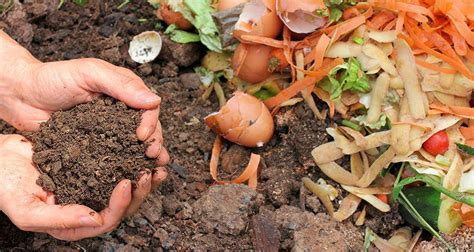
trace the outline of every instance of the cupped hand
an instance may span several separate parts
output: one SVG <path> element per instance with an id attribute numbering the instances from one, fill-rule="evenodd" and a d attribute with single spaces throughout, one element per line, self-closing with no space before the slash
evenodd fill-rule
<path id="1" fill-rule="evenodd" d="M 0 55 L 4 59 L 0 64 L 0 117 L 19 130 L 33 131 L 38 129 L 40 123 L 48 120 L 51 114 L 56 111 L 68 109 L 78 104 L 85 103 L 102 94 L 108 95 L 122 101 L 130 107 L 146 110 L 143 114 L 141 123 L 137 130 L 138 139 L 150 143 L 146 153 L 149 158 L 158 158 L 158 165 L 168 164 L 169 156 L 163 145 L 162 128 L 158 119 L 160 111 L 161 98 L 152 93 L 142 80 L 129 69 L 118 67 L 99 59 L 78 59 L 74 60 L 43 63 L 34 58 L 30 53 L 0 31 Z"/>
<path id="2" fill-rule="evenodd" d="M 40 174 L 32 163 L 32 144 L 20 135 L 0 135 L 0 186 L 0 208 L 21 230 L 47 233 L 59 239 L 66 240 L 77 240 L 100 235 L 111 231 L 117 227 L 124 216 L 133 214 L 138 208 L 152 189 L 164 180 L 167 174 L 163 168 L 158 168 L 152 173 L 146 173 L 141 177 L 136 189 L 132 192 L 131 182 L 127 180 L 121 181 L 113 191 L 108 207 L 99 213 L 85 206 L 79 205 L 56 205 L 53 194 L 45 191 L 35 183 Z"/>

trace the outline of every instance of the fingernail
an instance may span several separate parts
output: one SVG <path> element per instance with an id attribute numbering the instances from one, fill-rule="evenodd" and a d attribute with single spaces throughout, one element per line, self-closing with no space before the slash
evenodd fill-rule
<path id="1" fill-rule="evenodd" d="M 92 216 L 88 215 L 89 216 L 81 216 L 79 220 L 80 220 L 81 224 L 85 226 L 91 226 L 96 227 L 101 226 L 101 223 Z"/>
<path id="2" fill-rule="evenodd" d="M 158 96 L 149 91 L 144 91 L 137 95 L 137 99 L 138 99 L 144 103 L 149 104 L 154 104 L 159 105 L 160 101 L 161 103 L 161 98 Z"/>
<path id="3" fill-rule="evenodd" d="M 123 189 L 123 197 L 125 197 L 125 198 L 129 196 L 130 192 L 130 188 L 129 187 L 131 183 L 131 181 L 130 180 L 126 180 L 126 182 L 124 182 Z"/>

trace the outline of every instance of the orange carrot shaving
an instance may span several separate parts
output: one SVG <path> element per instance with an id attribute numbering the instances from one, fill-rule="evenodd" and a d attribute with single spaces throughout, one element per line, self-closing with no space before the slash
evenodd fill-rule
<path id="1" fill-rule="evenodd" d="M 458 202 L 453 205 L 453 210 L 460 214 L 463 224 L 471 228 L 474 227 L 474 207 L 468 205 L 463 203 Z"/>
<path id="2" fill-rule="evenodd" d="M 383 11 L 372 17 L 371 22 L 371 27 L 369 28 L 375 29 L 379 29 L 384 25 L 389 22 L 393 20 L 397 17 L 396 14 L 390 11 L 383 10 Z"/>
<path id="3" fill-rule="evenodd" d="M 323 78 L 335 67 L 343 63 L 343 59 L 338 58 L 329 63 L 324 65 L 324 67 L 316 71 L 312 71 L 302 80 L 296 81 L 291 85 L 287 88 L 281 91 L 275 96 L 265 101 L 264 102 L 267 107 L 272 108 L 293 97 L 303 90 L 310 87 Z"/>
<path id="4" fill-rule="evenodd" d="M 428 69 L 439 72 L 449 74 L 455 74 L 457 71 L 453 69 L 445 68 L 439 66 L 434 64 L 429 63 L 421 59 L 417 58 L 415 58 L 415 60 L 416 64 L 417 64 Z"/>
<path id="5" fill-rule="evenodd" d="M 223 181 L 218 179 L 217 175 L 217 171 L 218 167 L 219 157 L 222 147 L 222 141 L 220 136 L 217 136 L 213 145 L 211 158 L 210 163 L 210 173 L 212 178 L 219 184 L 240 184 L 248 180 L 248 186 L 252 188 L 252 189 L 256 189 L 257 183 L 258 169 L 260 161 L 260 155 L 255 154 L 251 154 L 250 160 L 247 166 L 241 174 L 236 178 L 230 181 Z"/>
<path id="6" fill-rule="evenodd" d="M 367 18 L 363 15 L 359 15 L 336 25 L 334 27 L 330 33 L 328 34 L 331 38 L 332 43 L 339 40 L 341 37 L 354 30 L 361 25 L 365 23 L 366 19 Z"/>
<path id="7" fill-rule="evenodd" d="M 468 127 L 460 127 L 460 129 L 459 129 L 461 133 L 466 140 L 470 140 L 474 139 L 474 127 L 472 126 Z"/>
<path id="8" fill-rule="evenodd" d="M 241 38 L 242 41 L 252 43 L 261 44 L 276 48 L 284 48 L 284 41 L 274 39 L 266 37 L 264 37 L 253 35 L 242 35 Z M 296 46 L 298 42 L 295 41 L 290 43 L 290 47 L 294 47 Z"/>
<path id="9" fill-rule="evenodd" d="M 398 12 L 399 11 L 404 11 L 408 13 L 415 13 L 427 16 L 431 18 L 432 19 L 434 19 L 434 16 L 432 12 L 428 9 L 422 6 L 414 4 L 411 4 L 403 2 L 392 1 L 382 0 L 369 0 L 368 2 L 374 6 L 383 8 L 388 9 L 392 11 Z"/>
<path id="10" fill-rule="evenodd" d="M 470 119 L 474 119 L 474 108 L 467 107 L 453 106 L 448 106 L 442 105 L 435 103 L 433 103 L 429 105 L 431 109 L 439 111 L 446 114 L 450 114 L 458 116 L 462 118 Z"/>
<path id="11" fill-rule="evenodd" d="M 314 65 L 315 69 L 319 69 L 322 65 L 323 61 L 326 51 L 329 46 L 331 39 L 323 33 L 316 46 L 305 58 L 304 63 L 305 65 L 310 63 L 310 62 L 314 61 Z"/>
<path id="12" fill-rule="evenodd" d="M 359 10 L 355 7 L 350 7 L 345 9 L 342 16 L 343 20 L 347 20 L 356 16 L 360 15 L 360 14 Z"/>
<path id="13" fill-rule="evenodd" d="M 385 194 L 377 194 L 376 197 L 382 201 L 387 204 L 389 203 L 388 200 L 388 196 Z"/>
<path id="14" fill-rule="evenodd" d="M 406 23 L 405 22 L 405 27 L 408 32 L 413 40 L 415 45 L 420 49 L 424 51 L 428 54 L 432 55 L 442 60 L 443 60 L 465 76 L 470 79 L 474 79 L 474 73 L 472 73 L 461 61 L 460 63 L 458 59 L 454 59 L 448 56 L 438 52 L 430 48 L 419 39 L 416 35 L 413 28 L 410 24 Z"/>

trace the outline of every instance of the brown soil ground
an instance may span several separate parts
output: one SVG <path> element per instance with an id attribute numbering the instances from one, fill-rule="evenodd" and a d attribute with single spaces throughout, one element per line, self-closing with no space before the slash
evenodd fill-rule
<path id="1" fill-rule="evenodd" d="M 68 111 L 60 111 L 53 113 L 51 119 L 42 124 L 38 132 L 34 134 L 32 139 L 34 152 L 33 161 L 38 167 L 41 173 L 37 183 L 46 190 L 55 194 L 57 204 L 81 204 L 89 207 L 96 211 L 100 211 L 106 207 L 111 194 L 117 183 L 123 179 L 129 179 L 137 183 L 140 170 L 153 169 L 156 165 L 156 161 L 145 157 L 146 144 L 137 140 L 136 131 L 140 122 L 141 112 L 127 107 L 126 105 L 111 98 L 99 98 L 89 103 L 80 105 Z"/>
<path id="2" fill-rule="evenodd" d="M 0 17 L 0 26 L 30 50 L 35 56 L 44 61 L 62 60 L 83 57 L 97 57 L 133 70 L 143 78 L 149 87 L 163 98 L 161 114 L 165 144 L 170 153 L 169 177 L 159 190 L 150 196 L 135 216 L 123 221 L 116 231 L 100 237 L 73 242 L 58 241 L 44 234 L 25 233 L 13 227 L 5 217 L 0 215 L 0 249 L 53 250 L 75 251 L 80 250 L 100 251 L 177 250 L 256 250 L 335 251 L 361 251 L 363 244 L 363 234 L 365 227 L 356 227 L 352 219 L 339 223 L 331 220 L 317 198 L 301 189 L 301 178 L 306 175 L 313 179 L 325 178 L 314 165 L 309 151 L 329 139 L 324 130 L 330 122 L 317 122 L 304 104 L 280 111 L 275 118 L 276 130 L 274 137 L 266 147 L 252 150 L 226 143 L 221 157 L 220 178 L 229 178 L 238 174 L 248 160 L 248 155 L 252 151 L 262 155 L 264 161 L 261 169 L 257 192 L 242 185 L 215 186 L 210 176 L 208 166 L 214 135 L 203 123 L 203 117 L 218 109 L 217 99 L 212 95 L 206 102 L 200 99 L 202 92 L 198 78 L 189 67 L 201 57 L 200 45 L 175 45 L 165 38 L 163 51 L 159 59 L 152 63 L 139 66 L 130 60 L 127 53 L 129 39 L 142 31 L 153 30 L 156 23 L 153 9 L 144 1 L 136 1 L 119 10 L 117 6 L 123 1 L 92 1 L 85 7 L 79 7 L 67 1 L 61 9 L 57 10 L 57 1 L 32 0 L 18 5 L 5 15 Z M 374 230 L 387 235 L 404 223 L 397 213 L 391 213 L 389 217 L 375 213 L 368 217 Z M 11 133 L 15 131 L 0 121 L 0 133 Z M 225 88 L 227 97 L 231 96 L 231 91 Z"/>

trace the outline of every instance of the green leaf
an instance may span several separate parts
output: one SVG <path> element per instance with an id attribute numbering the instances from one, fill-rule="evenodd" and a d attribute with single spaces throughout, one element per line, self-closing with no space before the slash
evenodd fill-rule
<path id="1" fill-rule="evenodd" d="M 274 94 L 268 90 L 264 89 L 262 89 L 258 91 L 254 94 L 254 96 L 263 101 L 264 101 L 276 95 Z"/>
<path id="2" fill-rule="evenodd" d="M 364 40 L 363 38 L 359 37 L 353 37 L 352 40 L 354 43 L 361 45 L 363 45 L 365 41 Z"/>
<path id="3" fill-rule="evenodd" d="M 210 50 L 218 52 L 222 52 L 222 47 L 219 35 L 219 31 L 212 17 L 214 10 L 211 6 L 210 1 L 202 0 L 184 0 L 184 4 L 192 13 L 191 17 L 189 14 L 185 15 L 183 14 L 185 18 L 189 20 L 195 27 L 198 31 L 200 36 L 201 42 Z"/>
<path id="4" fill-rule="evenodd" d="M 343 91 L 350 91 L 354 92 L 365 93 L 369 91 L 370 87 L 367 76 L 361 69 L 360 63 L 354 58 L 350 58 L 348 61 L 338 66 L 331 70 L 327 77 L 324 78 L 320 83 L 321 88 L 326 91 L 330 93 L 330 98 L 333 100 L 339 100 L 341 95 Z"/>
<path id="5" fill-rule="evenodd" d="M 369 227 L 366 227 L 365 231 L 364 242 L 363 247 L 364 245 L 364 252 L 370 251 L 369 250 L 371 243 L 372 242 L 376 239 L 375 235 L 372 230 L 371 231 Z"/>
<path id="6" fill-rule="evenodd" d="M 387 126 L 389 121 L 387 116 L 385 113 L 381 113 L 380 117 L 379 118 L 376 122 L 372 123 L 368 123 L 367 120 L 367 115 L 362 115 L 355 117 L 354 117 L 351 119 L 357 122 L 361 125 L 369 128 L 373 130 L 379 130 Z"/>
<path id="7" fill-rule="evenodd" d="M 425 229 L 438 239 L 447 247 L 449 251 L 454 251 L 450 244 L 424 219 L 423 216 L 421 216 L 419 212 L 411 203 L 403 192 L 400 192 L 400 196 L 397 200 L 409 213 L 412 217 L 418 221 L 423 227 Z"/>
<path id="8" fill-rule="evenodd" d="M 439 192 L 433 188 L 424 186 L 425 187 L 419 187 L 407 188 L 403 190 L 407 198 L 412 204 L 416 209 L 422 209 L 420 215 L 433 227 L 438 227 L 438 219 L 441 201 Z M 410 223 L 419 227 L 423 228 L 423 225 L 417 220 L 411 216 L 406 208 L 402 206 L 399 210 L 402 217 Z"/>
<path id="9" fill-rule="evenodd" d="M 353 129 L 357 131 L 361 131 L 362 129 L 362 127 L 358 124 L 348 120 L 343 119 L 345 120 L 342 120 L 341 124 L 345 126 Z"/>
<path id="10" fill-rule="evenodd" d="M 88 4 L 88 0 L 73 0 L 74 3 L 78 5 L 83 7 Z"/>
<path id="11" fill-rule="evenodd" d="M 462 144 L 458 143 L 456 143 L 457 146 L 459 150 L 466 154 L 470 155 L 474 155 L 474 148 L 467 145 Z"/>
<path id="12" fill-rule="evenodd" d="M 172 24 L 173 25 L 168 26 L 164 33 L 170 36 L 170 39 L 175 42 L 183 44 L 187 43 L 198 42 L 200 41 L 200 36 L 197 34 L 192 33 L 178 29 L 176 25 Z"/>
<path id="13" fill-rule="evenodd" d="M 329 10 L 329 21 L 332 22 L 336 22 L 340 20 L 343 14 L 343 13 L 340 9 L 332 7 L 330 7 Z"/>
<path id="14" fill-rule="evenodd" d="M 432 187 L 436 190 L 457 201 L 462 202 L 470 206 L 474 206 L 474 195 L 467 193 L 463 193 L 459 192 L 451 191 L 443 187 L 440 182 L 432 178 L 428 175 L 422 174 L 418 174 L 418 175 L 404 179 L 395 185 L 392 193 L 392 197 L 394 200 L 398 199 L 400 193 L 403 187 L 414 182 L 421 181 Z"/>

